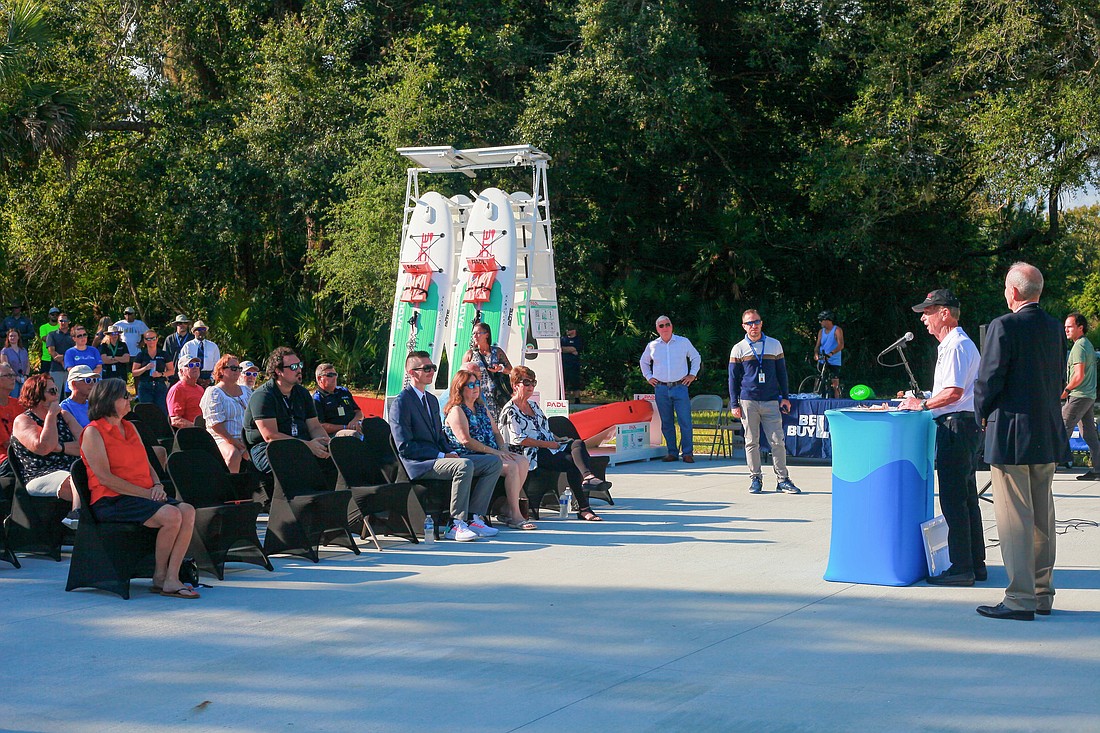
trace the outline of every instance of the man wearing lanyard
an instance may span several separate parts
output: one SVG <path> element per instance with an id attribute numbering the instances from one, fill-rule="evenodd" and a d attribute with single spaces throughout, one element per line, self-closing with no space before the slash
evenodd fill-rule
<path id="1" fill-rule="evenodd" d="M 764 336 L 762 330 L 762 320 L 757 310 L 750 309 L 743 312 L 742 324 L 747 336 L 731 349 L 729 372 L 730 403 L 733 417 L 741 420 L 744 428 L 747 461 L 751 477 L 749 493 L 757 494 L 762 492 L 761 456 L 759 443 L 761 429 L 765 430 L 771 448 L 778 493 L 801 494 L 800 490 L 791 482 L 786 466 L 786 457 L 781 413 L 789 413 L 791 408 L 788 396 L 788 379 L 782 346 L 778 340 Z"/>
<path id="2" fill-rule="evenodd" d="M 975 477 L 980 430 L 974 414 L 974 386 L 982 359 L 973 342 L 958 324 L 961 303 L 949 289 L 942 289 L 929 292 L 923 302 L 912 307 L 914 312 L 922 313 L 921 319 L 930 334 L 939 341 L 932 396 L 926 400 L 914 396 L 902 402 L 901 410 L 931 410 L 937 425 L 936 440 L 936 470 L 939 481 L 940 508 L 948 527 L 948 546 L 951 566 L 940 574 L 928 578 L 928 584 L 946 586 L 972 586 L 976 580 L 985 581 L 987 576 L 983 530 Z"/>
<path id="3" fill-rule="evenodd" d="M 674 335 L 670 318 L 662 315 L 655 321 L 659 337 L 647 345 L 640 359 L 640 365 L 643 376 L 654 388 L 656 405 L 661 419 L 663 433 L 668 453 L 662 460 L 666 462 L 678 461 L 681 452 L 685 463 L 693 463 L 692 420 L 688 387 L 696 378 L 702 361 L 699 353 L 688 339 Z M 677 450 L 676 423 L 680 429 L 680 451 Z"/>

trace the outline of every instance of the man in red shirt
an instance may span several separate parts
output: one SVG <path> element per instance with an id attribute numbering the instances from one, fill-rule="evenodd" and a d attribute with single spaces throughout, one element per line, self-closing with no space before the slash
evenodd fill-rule
<path id="1" fill-rule="evenodd" d="M 200 402 L 205 390 L 197 384 L 202 363 L 198 358 L 181 355 L 178 364 L 178 374 L 181 380 L 170 388 L 167 395 L 167 405 L 171 424 L 174 428 L 193 427 L 196 419 L 202 412 Z"/>

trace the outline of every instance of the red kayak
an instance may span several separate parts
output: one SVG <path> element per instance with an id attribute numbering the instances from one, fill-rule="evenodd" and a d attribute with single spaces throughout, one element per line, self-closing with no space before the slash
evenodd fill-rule
<path id="1" fill-rule="evenodd" d="M 616 425 L 628 423 L 647 422 L 652 421 L 653 409 L 651 402 L 640 400 L 634 400 L 609 404 L 572 413 L 569 418 L 576 428 L 581 439 L 587 440 L 603 432 Z"/>

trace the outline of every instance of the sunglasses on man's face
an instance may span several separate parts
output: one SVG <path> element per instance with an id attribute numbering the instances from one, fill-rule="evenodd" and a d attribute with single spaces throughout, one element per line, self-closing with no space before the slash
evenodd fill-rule
<path id="1" fill-rule="evenodd" d="M 85 384 L 97 384 L 101 379 L 97 377 L 86 377 L 72 380 L 74 382 L 82 382 Z"/>
<path id="2" fill-rule="evenodd" d="M 290 364 L 285 364 L 280 367 L 280 369 L 289 369 L 293 371 L 299 371 L 303 368 L 303 364 L 300 362 Z"/>
<path id="3" fill-rule="evenodd" d="M 204 327 L 203 327 L 192 329 L 196 332 L 199 333 L 203 333 L 207 332 L 208 329 Z"/>
<path id="4" fill-rule="evenodd" d="M 71 320 L 67 319 L 60 319 L 59 318 L 58 323 L 65 324 L 69 324 Z"/>
<path id="5" fill-rule="evenodd" d="M 258 376 L 258 372 L 254 371 L 247 371 L 243 373 L 245 377 L 253 378 Z"/>
<path id="6" fill-rule="evenodd" d="M 762 323 L 762 319 L 754 319 L 756 320 L 744 321 L 742 325 L 749 326 L 757 326 Z"/>
<path id="7" fill-rule="evenodd" d="M 185 365 L 185 368 L 195 368 L 197 369 L 201 367 L 201 362 L 192 362 Z"/>
<path id="8" fill-rule="evenodd" d="M 88 334 L 84 333 L 78 333 L 73 335 L 74 338 L 86 338 Z"/>
<path id="9" fill-rule="evenodd" d="M 339 374 L 335 372 L 326 372 L 319 375 L 318 374 L 319 377 L 330 378 L 336 378 Z"/>
<path id="10" fill-rule="evenodd" d="M 411 368 L 410 371 L 418 371 L 426 373 L 435 372 L 438 366 L 429 364 L 424 366 Z"/>

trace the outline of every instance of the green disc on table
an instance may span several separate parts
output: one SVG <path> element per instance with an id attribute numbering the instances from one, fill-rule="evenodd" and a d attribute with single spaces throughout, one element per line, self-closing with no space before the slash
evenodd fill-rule
<path id="1" fill-rule="evenodd" d="M 852 387 L 850 391 L 850 398 L 854 400 L 865 400 L 874 397 L 874 391 L 867 385 L 860 384 Z"/>

